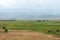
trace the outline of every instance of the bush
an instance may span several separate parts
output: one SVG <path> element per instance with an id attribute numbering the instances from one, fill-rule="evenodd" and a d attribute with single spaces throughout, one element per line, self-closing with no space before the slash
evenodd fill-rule
<path id="1" fill-rule="evenodd" d="M 5 29 L 7 27 L 3 26 L 2 29 Z"/>
<path id="2" fill-rule="evenodd" d="M 51 33 L 51 30 L 48 30 L 48 33 Z"/>
<path id="3" fill-rule="evenodd" d="M 42 21 L 45 22 L 45 20 Z"/>
<path id="4" fill-rule="evenodd" d="M 7 33 L 8 31 L 8 29 L 5 29 L 4 32 Z"/>
<path id="5" fill-rule="evenodd" d="M 36 20 L 39 22 L 41 22 L 41 20 Z"/>
<path id="6" fill-rule="evenodd" d="M 56 30 L 58 33 L 60 30 Z"/>

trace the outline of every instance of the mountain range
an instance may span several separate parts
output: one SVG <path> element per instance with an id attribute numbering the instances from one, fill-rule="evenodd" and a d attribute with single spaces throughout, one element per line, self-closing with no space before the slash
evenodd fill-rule
<path id="1" fill-rule="evenodd" d="M 40 15 L 36 13 L 37 14 L 27 14 L 29 13 L 23 14 L 8 14 L 7 12 L 7 16 L 5 13 L 5 15 L 1 14 L 0 16 L 0 20 L 15 20 L 13 19 L 20 20 L 25 20 L 30 19 L 28 20 L 35 19 L 60 19 L 60 14 L 55 14 L 57 15 L 51 14 L 42 14 Z"/>
<path id="2" fill-rule="evenodd" d="M 40 15 L 32 14 L 34 15 L 30 14 L 32 15 L 16 15 L 16 16 L 9 19 L 22 19 L 23 20 L 30 19 L 28 20 L 33 19 L 38 19 L 36 20 L 41 19 L 60 19 L 60 15 L 56 14 L 58 15 L 48 14 L 44 14 Z"/>

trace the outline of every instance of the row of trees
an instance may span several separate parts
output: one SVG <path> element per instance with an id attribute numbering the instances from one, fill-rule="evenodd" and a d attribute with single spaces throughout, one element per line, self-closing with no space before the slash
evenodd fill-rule
<path id="1" fill-rule="evenodd" d="M 43 21 L 44 22 L 49 20 L 37 20 L 38 22 L 42 22 Z"/>

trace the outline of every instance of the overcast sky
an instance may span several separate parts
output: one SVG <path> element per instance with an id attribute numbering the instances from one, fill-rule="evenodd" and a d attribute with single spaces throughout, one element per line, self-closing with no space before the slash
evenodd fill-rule
<path id="1" fill-rule="evenodd" d="M 0 18 L 7 17 L 14 17 L 20 15 L 20 16 L 23 15 L 21 16 L 26 15 L 35 15 L 39 14 L 37 15 L 46 14 L 54 14 L 55 15 L 60 13 L 60 0 L 0 0 Z"/>

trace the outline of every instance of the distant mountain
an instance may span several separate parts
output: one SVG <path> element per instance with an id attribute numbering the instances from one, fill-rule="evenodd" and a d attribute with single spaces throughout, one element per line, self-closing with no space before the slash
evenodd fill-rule
<path id="1" fill-rule="evenodd" d="M 28 15 L 18 16 L 15 18 L 22 19 L 60 19 L 60 15 L 59 15 L 47 14 L 37 15 L 33 14 L 35 15 Z"/>
<path id="2" fill-rule="evenodd" d="M 21 20 L 20 19 L 24 20 L 29 19 L 60 19 L 60 14 L 55 14 L 57 15 L 52 14 L 48 13 L 50 14 L 44 14 L 34 13 L 36 14 L 30 13 L 32 14 L 28 13 L 30 14 L 27 13 L 23 14 L 25 13 L 20 14 L 20 13 L 15 14 L 11 14 L 9 13 L 8 15 L 8 13 L 4 15 L 3 16 L 4 13 L 0 15 L 0 20 L 8 20 L 6 19 L 11 20 L 15 20 L 15 19 L 19 20 L 17 19 Z"/>
<path id="3" fill-rule="evenodd" d="M 60 15 L 56 14 L 58 15 L 48 14 L 42 14 L 44 15 L 40 15 L 39 18 L 44 19 L 60 19 Z"/>

